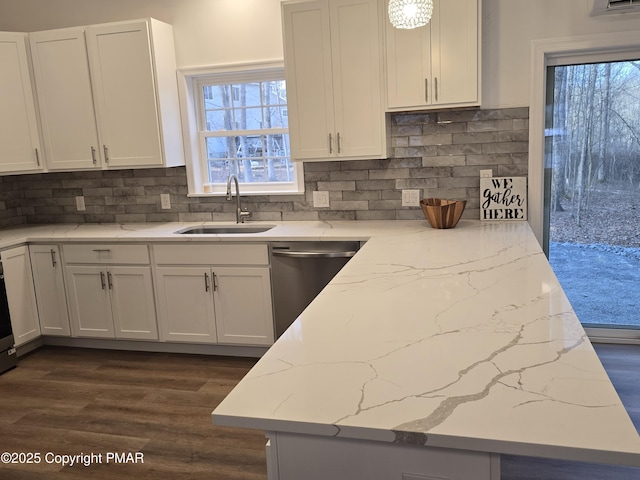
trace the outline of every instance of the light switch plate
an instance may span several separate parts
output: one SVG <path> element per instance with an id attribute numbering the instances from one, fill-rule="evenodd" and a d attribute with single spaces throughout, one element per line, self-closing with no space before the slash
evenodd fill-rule
<path id="1" fill-rule="evenodd" d="M 402 207 L 415 207 L 420 206 L 420 189 L 414 190 L 402 190 Z"/>
<path id="2" fill-rule="evenodd" d="M 85 211 L 86 209 L 85 203 L 84 196 L 75 196 L 77 212 L 78 211 Z"/>
<path id="3" fill-rule="evenodd" d="M 161 201 L 161 208 L 164 209 L 171 209 L 170 196 L 169 194 L 162 194 L 160 195 Z"/>
<path id="4" fill-rule="evenodd" d="M 316 208 L 326 208 L 330 206 L 329 201 L 329 191 L 313 191 L 313 206 Z"/>

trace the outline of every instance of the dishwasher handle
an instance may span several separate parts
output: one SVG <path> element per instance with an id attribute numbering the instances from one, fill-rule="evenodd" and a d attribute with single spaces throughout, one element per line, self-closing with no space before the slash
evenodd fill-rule
<path id="1" fill-rule="evenodd" d="M 302 258 L 351 258 L 356 254 L 356 250 L 340 251 L 298 251 L 273 249 L 272 252 L 273 256 L 289 257 Z"/>

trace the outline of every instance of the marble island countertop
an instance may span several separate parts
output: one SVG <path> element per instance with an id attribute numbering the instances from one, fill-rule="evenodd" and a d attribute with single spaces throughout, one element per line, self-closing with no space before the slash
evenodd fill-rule
<path id="1" fill-rule="evenodd" d="M 640 438 L 527 223 L 484 223 L 463 220 L 455 230 L 419 229 L 396 235 L 374 236 L 321 293 L 212 414 L 214 424 L 286 432 L 483 451 L 640 466 Z"/>

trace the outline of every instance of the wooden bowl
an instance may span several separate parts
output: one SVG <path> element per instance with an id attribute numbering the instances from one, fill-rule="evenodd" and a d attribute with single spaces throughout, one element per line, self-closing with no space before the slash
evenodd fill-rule
<path id="1" fill-rule="evenodd" d="M 454 228 L 457 224 L 466 206 L 466 200 L 462 201 L 433 198 L 421 199 L 421 207 L 426 218 L 433 228 L 443 229 Z"/>

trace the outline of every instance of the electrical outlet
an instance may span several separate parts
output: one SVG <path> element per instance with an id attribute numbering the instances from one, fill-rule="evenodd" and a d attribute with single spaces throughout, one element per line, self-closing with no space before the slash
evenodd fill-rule
<path id="1" fill-rule="evenodd" d="M 409 207 L 420 206 L 420 190 L 402 190 L 402 207 Z"/>
<path id="2" fill-rule="evenodd" d="M 480 170 L 480 178 L 492 178 L 492 169 L 482 169 L 484 170 Z"/>
<path id="3" fill-rule="evenodd" d="M 75 198 L 77 211 L 84 211 L 86 210 L 85 201 L 83 196 L 76 196 Z"/>
<path id="4" fill-rule="evenodd" d="M 169 209 L 171 208 L 170 195 L 168 194 L 162 194 L 160 195 L 161 201 L 161 208 L 164 209 Z"/>
<path id="5" fill-rule="evenodd" d="M 313 206 L 316 208 L 326 208 L 330 206 L 329 201 L 329 191 L 313 191 Z"/>

